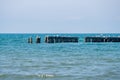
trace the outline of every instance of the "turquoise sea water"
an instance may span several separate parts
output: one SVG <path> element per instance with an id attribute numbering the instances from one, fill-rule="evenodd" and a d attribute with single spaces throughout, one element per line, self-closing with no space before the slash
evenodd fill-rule
<path id="1" fill-rule="evenodd" d="M 120 36 L 120 34 L 4 34 L 0 34 L 0 80 L 120 80 L 120 43 L 85 43 L 84 41 L 84 37 L 89 36 Z M 47 35 L 51 35 L 70 36 L 74 36 L 79 37 L 79 43 L 60 43 L 52 44 L 44 43 L 44 37 Z M 35 37 L 38 35 L 42 38 L 42 42 L 40 44 L 36 44 L 35 41 Z M 27 40 L 30 36 L 33 37 L 33 43 L 28 45 Z"/>

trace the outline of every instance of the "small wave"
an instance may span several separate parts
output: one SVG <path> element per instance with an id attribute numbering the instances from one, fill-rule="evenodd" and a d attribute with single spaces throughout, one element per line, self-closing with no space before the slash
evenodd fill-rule
<path id="1" fill-rule="evenodd" d="M 0 74 L 0 77 L 6 77 L 8 75 L 4 74 Z"/>
<path id="2" fill-rule="evenodd" d="M 75 77 L 75 75 L 71 75 L 61 74 L 0 74 L 0 78 L 2 79 L 6 79 L 10 78 L 14 80 L 17 79 L 24 79 L 22 78 L 27 79 L 44 79 L 49 78 L 47 79 L 52 78 L 70 78 Z"/>
<path id="3" fill-rule="evenodd" d="M 18 78 L 16 77 L 23 78 L 54 78 L 56 76 L 52 74 L 30 74 L 26 75 L 25 73 L 25 75 L 21 74 L 0 74 L 0 78 L 6 78 L 10 77 L 14 78 L 15 77 Z M 14 77 L 13 77 L 13 76 L 14 76 Z"/>

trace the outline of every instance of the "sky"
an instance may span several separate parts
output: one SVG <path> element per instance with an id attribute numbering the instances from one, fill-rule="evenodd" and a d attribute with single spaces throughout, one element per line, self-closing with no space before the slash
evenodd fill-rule
<path id="1" fill-rule="evenodd" d="M 0 0 L 0 33 L 119 33 L 120 31 L 120 0 Z"/>

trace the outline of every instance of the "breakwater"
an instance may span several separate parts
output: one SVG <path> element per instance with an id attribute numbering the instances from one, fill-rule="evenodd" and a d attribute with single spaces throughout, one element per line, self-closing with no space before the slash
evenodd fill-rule
<path id="1" fill-rule="evenodd" d="M 55 36 L 48 36 L 46 37 L 45 38 L 45 42 L 48 43 L 63 43 L 67 42 L 65 43 L 70 42 L 75 42 L 73 43 L 78 42 L 79 38 L 77 37 L 67 37 Z"/>
<path id="2" fill-rule="evenodd" d="M 78 37 L 70 37 L 66 36 L 68 37 L 62 36 L 45 36 L 44 38 L 44 42 L 47 43 L 78 43 L 80 38 Z M 99 42 L 97 43 L 102 42 L 120 42 L 120 37 L 84 37 L 84 42 Z M 41 43 L 41 37 L 37 36 L 36 39 L 36 43 Z M 32 37 L 29 37 L 28 39 L 28 43 L 33 43 L 33 41 Z"/>
<path id="3" fill-rule="evenodd" d="M 85 42 L 120 42 L 120 37 L 85 37 Z"/>

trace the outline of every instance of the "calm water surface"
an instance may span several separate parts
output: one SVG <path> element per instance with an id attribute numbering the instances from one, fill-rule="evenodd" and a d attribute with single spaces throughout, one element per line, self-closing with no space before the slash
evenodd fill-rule
<path id="1" fill-rule="evenodd" d="M 0 80 L 120 80 L 120 43 L 85 43 L 84 41 L 84 37 L 87 36 L 120 36 L 120 34 L 4 34 L 0 34 Z M 44 36 L 46 36 L 47 35 L 51 35 L 70 36 L 76 36 L 80 38 L 78 43 L 60 43 L 52 44 L 44 43 Z M 38 35 L 42 38 L 42 43 L 38 44 L 35 43 L 35 37 Z M 33 41 L 32 45 L 27 43 L 27 38 L 31 36 L 32 38 L 33 36 Z"/>

